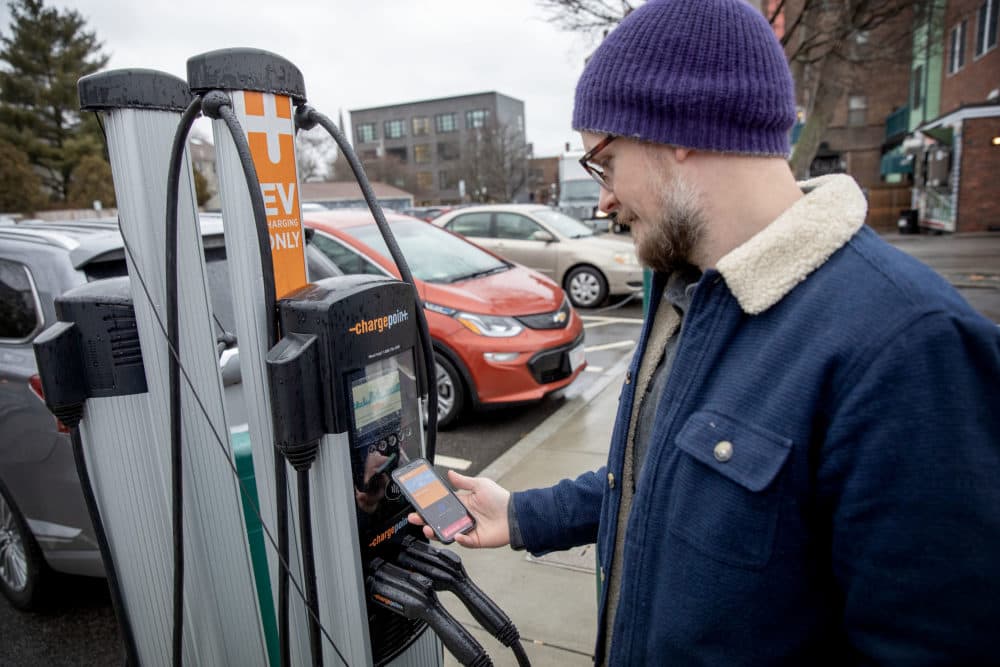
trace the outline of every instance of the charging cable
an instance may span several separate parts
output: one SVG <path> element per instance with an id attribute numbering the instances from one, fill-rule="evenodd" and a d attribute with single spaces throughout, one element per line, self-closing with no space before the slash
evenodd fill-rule
<path id="1" fill-rule="evenodd" d="M 395 560 L 398 565 L 428 578 L 436 591 L 444 590 L 455 594 L 482 627 L 504 645 L 512 649 L 520 667 L 529 667 L 530 663 L 520 641 L 519 632 L 509 617 L 470 578 L 457 554 L 451 551 L 437 548 L 408 534 L 402 541 L 402 548 Z"/>
<path id="2" fill-rule="evenodd" d="M 493 663 L 485 650 L 460 623 L 445 610 L 435 594 L 431 580 L 419 574 L 403 569 L 376 557 L 370 564 L 372 573 L 367 579 L 367 587 L 370 597 L 375 603 L 409 619 L 423 620 L 432 628 L 455 658 L 463 665 L 470 667 L 490 667 Z"/>

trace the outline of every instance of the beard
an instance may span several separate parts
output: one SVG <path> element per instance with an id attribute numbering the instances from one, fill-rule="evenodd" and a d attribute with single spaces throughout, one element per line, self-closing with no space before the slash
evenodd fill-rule
<path id="1" fill-rule="evenodd" d="M 657 272 L 670 273 L 682 266 L 693 264 L 692 255 L 704 235 L 705 225 L 705 215 L 698 202 L 698 192 L 688 183 L 675 174 L 662 191 L 659 212 L 654 219 L 641 221 L 633 211 L 623 207 L 617 212 L 616 221 L 631 227 L 637 257 L 642 264 Z"/>

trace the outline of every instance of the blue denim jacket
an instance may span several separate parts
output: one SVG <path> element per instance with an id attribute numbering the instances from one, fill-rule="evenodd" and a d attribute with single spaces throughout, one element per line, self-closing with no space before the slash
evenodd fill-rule
<path id="1" fill-rule="evenodd" d="M 615 665 L 996 664 L 1000 650 L 993 639 L 1000 602 L 1000 329 L 977 313 L 936 273 L 883 242 L 864 225 L 864 198 L 849 177 L 835 176 L 804 184 L 811 192 L 769 227 L 705 272 L 697 287 L 673 370 L 655 413 L 654 434 L 625 528 L 622 586 L 611 641 L 598 631 L 595 661 Z M 515 493 L 512 500 L 526 548 L 536 554 L 596 541 L 601 572 L 609 571 L 614 545 L 624 453 L 639 364 L 650 329 L 648 320 L 622 391 L 607 467 L 548 488 Z M 657 303 L 666 277 L 654 277 L 651 303 Z M 603 627 L 607 590 L 601 593 L 599 629 Z"/>

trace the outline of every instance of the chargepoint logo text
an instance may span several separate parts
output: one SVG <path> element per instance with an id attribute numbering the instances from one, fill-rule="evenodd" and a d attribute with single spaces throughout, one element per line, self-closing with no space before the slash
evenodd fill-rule
<path id="1" fill-rule="evenodd" d="M 381 333 L 386 330 L 391 328 L 395 325 L 408 320 L 409 314 L 403 310 L 397 310 L 397 312 L 371 319 L 360 320 L 348 329 L 356 335 L 362 335 L 372 333 Z"/>

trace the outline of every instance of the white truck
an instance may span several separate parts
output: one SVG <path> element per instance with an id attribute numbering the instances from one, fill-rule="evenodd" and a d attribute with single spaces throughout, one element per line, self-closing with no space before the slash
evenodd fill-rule
<path id="1" fill-rule="evenodd" d="M 583 150 L 565 152 L 560 156 L 559 167 L 559 187 L 558 210 L 600 231 L 607 231 L 609 221 L 606 215 L 599 210 L 600 185 L 586 172 L 579 162 L 580 158 L 585 154 Z"/>

